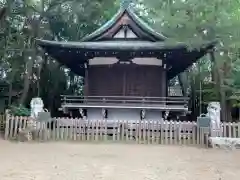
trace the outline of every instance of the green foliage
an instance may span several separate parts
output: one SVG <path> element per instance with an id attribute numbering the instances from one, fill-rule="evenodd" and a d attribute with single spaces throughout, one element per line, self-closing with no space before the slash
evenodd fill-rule
<path id="1" fill-rule="evenodd" d="M 195 42 L 200 42 L 206 40 L 218 39 L 219 43 L 215 51 L 216 60 L 213 64 L 209 60 L 209 56 L 205 57 L 203 63 L 199 63 L 187 72 L 188 80 L 189 84 L 193 84 L 189 88 L 193 95 L 198 97 L 192 97 L 190 99 L 201 98 L 201 102 L 207 103 L 213 100 L 221 101 L 222 109 L 224 112 L 232 108 L 226 108 L 226 104 L 239 107 L 240 97 L 239 88 L 240 90 L 240 60 L 239 56 L 240 44 L 240 32 L 239 34 L 240 23 L 239 19 L 240 15 L 239 10 L 240 4 L 239 0 L 232 0 L 228 1 L 224 0 L 188 0 L 180 1 L 168 0 L 156 1 L 158 0 L 148 1 L 145 0 L 144 3 L 147 7 L 151 7 L 147 15 L 148 19 L 154 19 L 148 22 L 154 22 L 154 26 L 160 31 L 163 31 L 165 35 L 175 39 L 189 43 L 190 47 Z M 202 84 L 201 89 L 199 86 L 200 82 Z"/>
<path id="2" fill-rule="evenodd" d="M 120 0 L 91 0 L 47 0 L 49 1 L 42 0 L 36 1 L 32 0 L 22 1 L 16 1 L 10 0 L 1 2 L 1 7 L 7 6 L 7 18 L 1 23 L 0 30 L 1 34 L 0 43 L 2 50 L 0 50 L 0 63 L 1 79 L 10 83 L 14 91 L 19 92 L 26 90 L 28 91 L 28 101 L 39 93 L 48 109 L 51 110 L 58 106 L 55 101 L 62 94 L 81 94 L 82 88 L 82 78 L 68 72 L 41 51 L 36 51 L 34 39 L 39 38 L 78 41 L 85 35 L 90 33 L 112 17 L 119 7 Z M 209 56 L 204 57 L 201 62 L 198 63 L 186 72 L 183 84 L 190 94 L 194 94 L 192 99 L 201 97 L 203 104 L 213 100 L 223 101 L 230 101 L 233 106 L 239 106 L 240 96 L 240 60 L 239 56 L 240 48 L 240 30 L 239 12 L 240 4 L 239 0 L 186 0 L 182 1 L 168 0 L 153 0 L 149 1 L 143 0 L 135 0 L 134 3 L 136 10 L 146 20 L 153 25 L 155 29 L 175 40 L 189 43 L 190 47 L 194 44 L 203 41 L 217 38 L 220 42 L 216 50 L 216 62 L 211 64 Z M 29 52 L 33 58 L 32 72 L 26 79 L 27 66 L 28 59 L 25 57 Z M 218 78 L 214 79 L 212 74 L 217 74 Z M 29 88 L 24 88 L 26 85 L 29 79 Z M 41 57 L 39 62 L 36 57 Z M 213 64 L 218 68 L 214 69 Z"/>
<path id="3" fill-rule="evenodd" d="M 1 31 L 0 44 L 2 48 L 0 51 L 0 64 L 1 80 L 9 82 L 9 91 L 22 92 L 20 99 L 24 99 L 20 104 L 29 104 L 31 98 L 37 95 L 41 96 L 47 108 L 51 111 L 57 110 L 60 105 L 58 100 L 61 94 L 82 94 L 82 78 L 72 73 L 66 72 L 66 67 L 60 67 L 59 63 L 44 54 L 44 52 L 37 48 L 35 44 L 35 38 L 66 40 L 79 41 L 85 35 L 91 33 L 114 14 L 119 6 L 117 5 L 118 1 L 106 0 L 105 1 L 99 0 L 90 1 L 86 0 L 51 0 L 47 1 L 43 0 L 36 1 L 32 0 L 22 1 L 2 1 L 1 7 L 7 7 L 6 19 L 0 22 L 0 33 Z M 24 93 L 27 94 L 27 98 L 22 98 Z M 29 55 L 32 58 L 29 60 Z M 26 72 L 30 72 L 28 75 Z"/>
<path id="4" fill-rule="evenodd" d="M 14 116 L 30 116 L 30 110 L 22 105 L 16 106 L 12 105 L 11 107 L 10 105 L 10 114 Z"/>

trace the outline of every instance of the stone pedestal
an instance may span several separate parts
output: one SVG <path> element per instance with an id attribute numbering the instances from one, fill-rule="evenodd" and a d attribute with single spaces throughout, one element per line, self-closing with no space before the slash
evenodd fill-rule
<path id="1" fill-rule="evenodd" d="M 240 149 L 240 138 L 235 138 L 219 137 L 209 137 L 209 140 L 212 147 L 214 148 L 218 147 L 216 148 L 227 149 Z"/>

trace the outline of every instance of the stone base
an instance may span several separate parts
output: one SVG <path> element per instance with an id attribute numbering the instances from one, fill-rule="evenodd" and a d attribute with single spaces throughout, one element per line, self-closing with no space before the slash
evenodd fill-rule
<path id="1" fill-rule="evenodd" d="M 17 135 L 17 140 L 21 142 L 31 141 L 33 139 L 32 132 L 31 131 L 33 130 L 29 129 L 25 128 L 27 129 L 19 129 L 18 136 Z"/>
<path id="2" fill-rule="evenodd" d="M 19 129 L 18 135 L 17 136 L 17 140 L 21 142 L 26 142 L 35 140 L 39 139 L 39 135 L 41 131 L 41 134 L 46 134 L 45 132 L 45 128 L 44 130 L 29 128 L 24 128 L 26 129 Z"/>
<path id="3" fill-rule="evenodd" d="M 209 137 L 209 142 L 211 147 L 214 148 L 219 147 L 217 148 L 226 149 L 240 149 L 240 138 L 235 138 L 219 137 Z"/>

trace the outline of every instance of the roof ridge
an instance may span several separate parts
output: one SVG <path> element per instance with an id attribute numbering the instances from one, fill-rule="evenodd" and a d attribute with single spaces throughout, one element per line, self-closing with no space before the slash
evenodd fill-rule
<path id="1" fill-rule="evenodd" d="M 130 7 L 133 2 L 133 0 L 121 0 L 120 5 L 120 9 L 126 9 L 130 8 Z"/>
<path id="2" fill-rule="evenodd" d="M 112 27 L 125 12 L 135 21 L 136 25 L 151 36 L 154 40 L 155 41 L 164 41 L 168 39 L 168 37 L 163 34 L 161 33 L 163 32 L 158 32 L 149 25 L 148 23 L 141 19 L 141 17 L 136 14 L 135 9 L 131 5 L 133 2 L 133 0 L 121 0 L 121 5 L 117 13 L 114 14 L 111 19 L 107 21 L 101 26 L 94 31 L 92 33 L 88 34 L 81 39 L 81 41 L 91 41 L 102 33 L 104 33 L 108 28 Z"/>

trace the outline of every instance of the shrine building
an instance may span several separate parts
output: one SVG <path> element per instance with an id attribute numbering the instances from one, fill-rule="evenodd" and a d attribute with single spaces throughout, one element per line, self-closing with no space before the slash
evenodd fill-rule
<path id="1" fill-rule="evenodd" d="M 214 48 L 215 42 L 202 43 L 199 47 L 190 50 L 186 44 L 181 42 L 169 43 L 169 38 L 154 30 L 139 17 L 135 13 L 131 6 L 127 5 L 120 7 L 119 11 L 107 22 L 98 29 L 78 42 L 69 42 L 42 40 L 38 39 L 37 42 L 44 50 L 49 55 L 76 74 L 84 78 L 84 96 L 73 96 L 63 95 L 62 108 L 66 113 L 76 108 L 89 119 L 133 120 L 145 119 L 154 120 L 160 120 L 165 112 L 173 112 L 180 114 L 188 111 L 188 97 L 180 90 L 177 94 L 173 87 L 169 87 L 169 81 L 183 72 L 199 59 L 209 52 Z"/>

